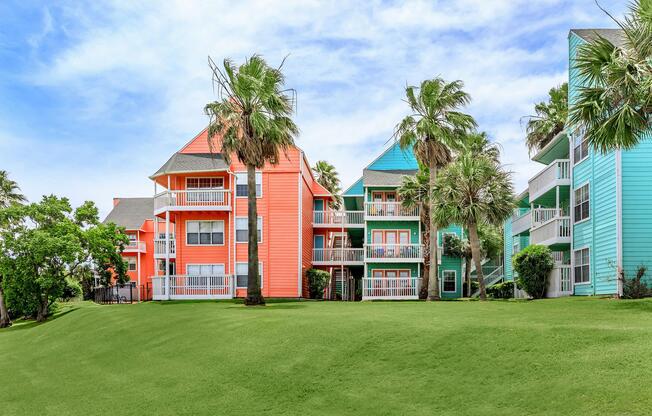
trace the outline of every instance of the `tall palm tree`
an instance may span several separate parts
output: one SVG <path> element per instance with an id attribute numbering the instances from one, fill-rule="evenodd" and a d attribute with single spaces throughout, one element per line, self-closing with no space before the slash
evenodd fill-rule
<path id="1" fill-rule="evenodd" d="M 298 128 L 291 118 L 295 101 L 293 90 L 284 89 L 284 78 L 281 65 L 278 69 L 270 67 L 261 56 L 254 55 L 238 67 L 230 59 L 225 59 L 222 69 L 209 58 L 209 65 L 213 74 L 213 80 L 217 88 L 219 99 L 205 106 L 205 112 L 210 118 L 208 129 L 210 147 L 217 147 L 228 164 L 234 154 L 247 168 L 248 200 L 248 277 L 246 305 L 263 305 L 264 301 L 260 286 L 258 250 L 257 211 L 255 172 L 267 163 L 274 164 L 278 163 L 280 156 L 294 145 L 294 139 L 298 134 Z"/>
<path id="2" fill-rule="evenodd" d="M 17 204 L 25 202 L 26 198 L 20 193 L 20 189 L 16 182 L 9 179 L 8 172 L 0 169 L 0 209 L 6 208 L 13 204 Z M 10 327 L 12 323 L 4 300 L 3 276 L 0 272 L 0 328 Z M 4 226 L 4 224 L 0 224 L 0 228 Z"/>
<path id="3" fill-rule="evenodd" d="M 579 47 L 575 62 L 581 84 L 575 102 L 571 105 L 569 123 L 574 128 L 583 128 L 585 137 L 589 144 L 597 150 L 603 152 L 616 149 L 629 149 L 638 144 L 642 136 L 652 125 L 652 35 L 652 2 L 648 0 L 636 0 L 631 3 L 629 12 L 622 21 L 612 18 L 622 29 L 622 43 L 617 45 L 608 39 L 596 33 L 592 40 Z"/>
<path id="4" fill-rule="evenodd" d="M 395 127 L 394 136 L 403 149 L 412 148 L 418 161 L 429 168 L 429 191 L 434 190 L 438 170 L 452 161 L 453 152 L 460 148 L 463 135 L 475 127 L 476 123 L 470 115 L 458 111 L 470 102 L 470 97 L 463 89 L 463 82 L 458 80 L 448 83 L 439 77 L 434 79 L 423 81 L 419 87 L 413 86 L 406 87 L 406 101 L 412 113 L 407 116 Z M 437 224 L 431 216 L 430 221 L 430 234 L 429 238 L 430 262 L 428 284 L 428 300 L 440 300 L 440 295 L 437 262 L 437 239 L 438 229 Z M 436 202 L 431 198 L 430 202 L 431 206 Z"/>
<path id="5" fill-rule="evenodd" d="M 477 155 L 468 152 L 461 155 L 458 159 L 443 170 L 436 185 L 433 195 L 435 203 L 431 214 L 437 223 L 443 225 L 454 223 L 463 224 L 468 230 L 472 256 L 477 272 L 477 276 L 480 287 L 480 298 L 485 301 L 486 293 L 481 264 L 482 256 L 478 227 L 484 224 L 500 225 L 511 213 L 515 205 L 513 194 L 513 188 L 509 173 L 505 171 L 487 156 Z"/>
<path id="6" fill-rule="evenodd" d="M 423 225 L 422 237 L 423 241 L 424 261 L 422 283 L 419 295 L 419 299 L 426 299 L 428 292 L 430 257 L 429 240 L 430 232 L 430 210 L 429 173 L 427 168 L 420 164 L 419 171 L 413 176 L 405 176 L 401 185 L 398 189 L 398 194 L 403 206 L 407 208 L 419 207 L 421 224 Z"/>
<path id="7" fill-rule="evenodd" d="M 526 143 L 530 153 L 540 150 L 544 147 L 559 133 L 563 130 L 568 118 L 568 84 L 564 82 L 561 86 L 555 87 L 549 90 L 549 96 L 548 101 L 543 101 L 536 104 L 534 108 L 535 114 L 524 117 L 528 119 L 526 127 Z"/>
<path id="8" fill-rule="evenodd" d="M 333 165 L 324 160 L 316 161 L 315 165 L 312 169 L 316 177 L 317 182 L 329 191 L 333 195 L 334 199 L 333 205 L 336 209 L 340 207 L 342 202 L 341 191 L 341 184 L 338 173 Z"/>

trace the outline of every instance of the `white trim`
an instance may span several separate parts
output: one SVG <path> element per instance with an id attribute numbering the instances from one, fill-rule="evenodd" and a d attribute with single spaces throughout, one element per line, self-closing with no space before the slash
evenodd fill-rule
<path id="1" fill-rule="evenodd" d="M 192 275 L 188 273 L 188 267 L 192 267 L 211 266 L 221 266 L 224 270 L 224 275 L 227 275 L 226 267 L 225 263 L 187 263 L 185 266 L 185 275 L 192 276 L 204 276 L 202 275 Z"/>
<path id="2" fill-rule="evenodd" d="M 571 266 L 573 271 L 572 274 L 573 285 L 577 286 L 580 285 L 587 285 L 591 284 L 593 280 L 592 277 L 593 272 L 591 248 L 590 245 L 586 245 L 579 248 L 572 250 L 571 254 L 572 262 Z M 589 270 L 589 280 L 586 282 L 575 282 L 575 269 L 576 265 L 575 260 L 575 252 L 584 250 L 588 250 L 589 254 L 589 264 L 588 262 Z"/>
<path id="3" fill-rule="evenodd" d="M 243 174 L 248 175 L 248 171 L 236 171 L 232 173 L 235 175 L 235 183 L 233 191 L 234 191 L 235 198 L 248 198 L 248 195 L 242 196 L 238 196 L 237 193 L 237 175 L 239 174 Z M 256 170 L 255 173 L 255 177 L 257 178 L 259 174 L 261 179 L 260 184 L 261 193 L 256 195 L 256 199 L 261 199 L 263 196 L 263 171 L 261 170 Z"/>
<path id="4" fill-rule="evenodd" d="M 246 219 L 247 221 L 247 232 L 248 230 L 248 217 L 238 216 L 236 216 L 235 219 L 234 223 L 235 231 L 235 243 L 238 244 L 248 244 L 248 240 L 246 241 L 238 241 L 237 238 L 237 231 L 239 231 L 237 228 L 237 220 L 240 219 Z M 261 224 L 260 225 L 259 241 L 258 242 L 259 244 L 263 243 L 263 225 L 264 227 L 263 217 L 259 215 L 257 218 L 257 223 Z M 242 231 L 241 228 L 240 231 Z"/>
<path id="5" fill-rule="evenodd" d="M 185 178 L 185 189 L 187 190 L 191 189 L 195 190 L 225 190 L 224 186 L 225 182 L 223 176 L 189 176 Z M 188 180 L 191 179 L 220 179 L 222 182 L 222 186 L 220 187 L 215 188 L 211 187 L 207 188 L 189 188 L 188 185 Z"/>
<path id="6" fill-rule="evenodd" d="M 572 218 L 574 226 L 575 225 L 583 223 L 591 219 L 592 202 L 591 197 L 591 189 L 590 180 L 587 180 L 573 189 L 572 208 L 573 213 Z M 588 194 L 589 212 L 588 217 L 582 219 L 576 222 L 575 217 L 575 210 L 576 204 L 575 195 L 576 191 L 584 187 L 584 186 L 588 186 Z"/>
<path id="7" fill-rule="evenodd" d="M 441 292 L 444 293 L 456 293 L 457 291 L 457 271 L 455 270 L 446 269 L 441 271 Z M 448 291 L 444 290 L 444 282 L 445 284 L 444 274 L 447 272 L 452 272 L 454 275 L 454 279 L 455 289 L 452 291 Z"/>
<path id="8" fill-rule="evenodd" d="M 615 153 L 616 187 L 616 245 L 617 267 L 617 291 L 618 295 L 622 295 L 623 293 L 622 281 L 620 280 L 620 276 L 623 269 L 623 241 L 622 218 L 622 167 L 621 150 L 617 149 Z"/>
<path id="9" fill-rule="evenodd" d="M 571 158 L 573 166 L 576 166 L 583 162 L 584 160 L 588 159 L 591 153 L 591 149 L 588 143 L 587 144 L 587 151 L 586 156 L 576 161 L 575 158 L 575 150 L 577 146 L 575 144 L 575 135 L 578 133 L 573 132 L 569 141 L 571 145 Z M 583 135 L 582 140 L 580 144 L 580 148 L 584 141 L 586 141 L 586 139 L 585 135 Z M 578 130 L 577 128 L 576 131 Z"/>
<path id="10" fill-rule="evenodd" d="M 224 220 L 185 220 L 185 245 L 188 247 L 217 247 L 225 245 L 225 233 Z M 221 222 L 222 224 L 223 244 L 200 244 L 202 243 L 192 244 L 188 243 L 188 238 L 187 240 L 188 232 L 188 222 Z M 176 232 L 175 234 L 175 240 L 176 238 Z M 202 233 L 197 233 L 200 234 Z"/>
<path id="11" fill-rule="evenodd" d="M 303 293 L 303 246 L 303 217 L 302 219 L 303 211 L 303 183 L 304 153 L 300 149 L 301 158 L 299 166 L 298 183 L 298 231 L 299 235 L 298 242 L 298 254 L 297 297 L 302 297 Z M 309 163 L 308 166 L 310 168 Z M 312 169 L 311 172 L 312 177 Z"/>

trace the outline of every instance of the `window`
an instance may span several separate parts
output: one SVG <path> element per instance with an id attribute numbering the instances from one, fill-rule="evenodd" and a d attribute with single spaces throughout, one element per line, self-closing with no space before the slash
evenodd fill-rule
<path id="1" fill-rule="evenodd" d="M 187 264 L 186 267 L 186 271 L 188 275 L 199 276 L 225 276 L 225 268 L 224 264 Z"/>
<path id="2" fill-rule="evenodd" d="M 576 223 L 585 220 L 589 218 L 590 207 L 589 196 L 589 185 L 588 183 L 574 191 L 574 222 Z"/>
<path id="3" fill-rule="evenodd" d="M 165 274 L 165 267 L 166 261 L 164 260 L 157 260 L 158 267 L 158 271 L 163 272 L 161 273 Z M 169 273 L 171 275 L 175 275 L 176 271 L 175 262 L 170 262 Z"/>
<path id="4" fill-rule="evenodd" d="M 582 161 L 588 156 L 589 148 L 587 140 L 586 141 L 585 136 L 581 130 L 577 130 L 574 134 L 574 146 L 573 163 L 576 164 Z"/>
<path id="5" fill-rule="evenodd" d="M 127 236 L 129 240 L 129 245 L 135 245 L 135 244 L 137 240 L 137 235 L 134 233 L 128 233 Z"/>
<path id="6" fill-rule="evenodd" d="M 248 218 L 244 217 L 236 217 L 236 242 L 241 243 L 248 243 Z M 261 243 L 263 234 L 262 225 L 263 222 L 262 217 L 259 216 L 257 220 L 258 242 Z"/>
<path id="7" fill-rule="evenodd" d="M 248 193 L 247 177 L 247 173 L 236 173 L 236 197 L 247 197 Z M 259 198 L 262 196 L 262 172 L 256 172 L 255 176 L 256 186 L 256 197 Z"/>
<path id="8" fill-rule="evenodd" d="M 186 178 L 186 189 L 223 189 L 224 185 L 224 179 L 221 177 L 208 177 L 204 178 Z"/>
<path id="9" fill-rule="evenodd" d="M 248 263 L 236 263 L 236 284 L 237 288 L 247 288 L 248 284 Z M 259 278 L 261 289 L 263 286 L 263 266 L 262 262 L 259 262 Z"/>
<path id="10" fill-rule="evenodd" d="M 442 280 L 443 292 L 456 292 L 456 272 L 453 270 L 445 270 L 441 273 L 443 278 Z"/>
<path id="11" fill-rule="evenodd" d="M 574 253 L 574 281 L 576 284 L 589 283 L 590 281 L 590 257 L 589 248 L 583 248 L 585 249 L 575 250 Z"/>
<path id="12" fill-rule="evenodd" d="M 447 235 L 456 236 L 456 234 L 452 232 L 445 232 L 441 234 L 441 239 L 438 239 L 438 246 L 442 248 L 444 248 L 444 247 L 446 241 L 446 237 Z"/>
<path id="13" fill-rule="evenodd" d="M 128 271 L 136 271 L 137 269 L 137 261 L 135 257 L 127 257 L 125 260 L 127 261 L 128 267 Z"/>
<path id="14" fill-rule="evenodd" d="M 372 244 L 403 245 L 410 245 L 410 230 L 372 230 Z"/>
<path id="15" fill-rule="evenodd" d="M 220 245 L 224 244 L 224 221 L 187 221 L 187 228 L 186 232 L 188 245 Z"/>
<path id="16" fill-rule="evenodd" d="M 516 253 L 520 252 L 520 243 L 519 241 L 515 241 L 513 245 L 513 253 L 511 254 L 518 254 Z"/>

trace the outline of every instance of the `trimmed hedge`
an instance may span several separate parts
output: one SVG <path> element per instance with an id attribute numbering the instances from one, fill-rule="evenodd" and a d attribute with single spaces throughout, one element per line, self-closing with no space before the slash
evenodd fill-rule
<path id="1" fill-rule="evenodd" d="M 548 284 L 549 276 L 554 266 L 554 262 L 551 251 L 548 247 L 540 245 L 531 245 L 515 255 L 513 259 L 513 265 L 514 269 L 518 274 L 518 281 L 519 287 L 524 289 L 532 298 L 539 299 L 545 297 Z"/>
<path id="2" fill-rule="evenodd" d="M 514 282 L 509 281 L 496 284 L 486 289 L 487 295 L 495 299 L 510 299 L 514 297 Z"/>
<path id="3" fill-rule="evenodd" d="M 317 269 L 309 269 L 306 273 L 308 278 L 309 284 L 309 292 L 310 298 L 315 299 L 322 299 L 324 291 L 330 280 L 330 274 L 325 271 Z"/>

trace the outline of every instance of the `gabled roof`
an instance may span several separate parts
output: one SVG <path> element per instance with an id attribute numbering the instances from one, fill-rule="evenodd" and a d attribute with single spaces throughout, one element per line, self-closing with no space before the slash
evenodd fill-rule
<path id="1" fill-rule="evenodd" d="M 343 196 L 359 196 L 364 195 L 364 190 L 363 179 L 362 177 L 357 180 L 350 186 L 344 191 Z"/>
<path id="2" fill-rule="evenodd" d="M 318 182 L 315 180 L 313 180 L 312 185 L 312 192 L 314 196 L 327 196 L 332 197 L 332 194 L 324 187 Z"/>
<path id="3" fill-rule="evenodd" d="M 198 153 L 190 154 L 177 152 L 155 173 L 149 178 L 153 179 L 162 175 L 178 173 L 197 172 L 223 171 L 228 170 L 229 167 L 224 160 L 222 155 L 218 153 Z"/>
<path id="4" fill-rule="evenodd" d="M 379 170 L 365 169 L 363 172 L 363 180 L 364 186 L 400 186 L 402 183 L 405 176 L 416 175 L 417 169 L 384 170 Z"/>
<path id="5" fill-rule="evenodd" d="M 395 142 L 386 149 L 375 159 L 365 167 L 365 169 L 378 170 L 405 170 L 418 169 L 418 164 L 414 155 L 412 149 L 401 149 L 399 143 Z"/>
<path id="6" fill-rule="evenodd" d="M 153 198 L 118 198 L 118 203 L 114 206 L 112 210 L 105 219 L 104 223 L 112 222 L 119 226 L 129 230 L 136 230 L 140 229 L 145 221 L 153 218 L 154 206 Z"/>
<path id="7" fill-rule="evenodd" d="M 624 36 L 624 32 L 620 29 L 599 29 L 571 29 L 570 32 L 574 33 L 586 41 L 591 41 L 595 39 L 599 36 L 601 36 L 608 40 L 616 46 L 622 46 L 625 40 Z"/>

